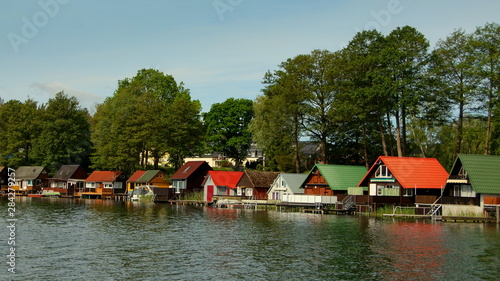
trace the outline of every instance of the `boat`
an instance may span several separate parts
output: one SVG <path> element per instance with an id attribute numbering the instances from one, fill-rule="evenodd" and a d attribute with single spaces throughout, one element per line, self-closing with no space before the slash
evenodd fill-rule
<path id="1" fill-rule="evenodd" d="M 153 190 L 153 186 L 141 185 L 143 186 L 138 186 L 132 191 L 130 200 L 133 201 L 146 200 L 151 201 L 154 195 Z"/>
<path id="2" fill-rule="evenodd" d="M 44 197 L 44 194 L 29 194 L 26 196 L 31 197 Z"/>
<path id="3" fill-rule="evenodd" d="M 55 192 L 52 190 L 43 190 L 42 195 L 44 195 L 44 197 L 58 197 L 60 196 L 60 192 Z"/>

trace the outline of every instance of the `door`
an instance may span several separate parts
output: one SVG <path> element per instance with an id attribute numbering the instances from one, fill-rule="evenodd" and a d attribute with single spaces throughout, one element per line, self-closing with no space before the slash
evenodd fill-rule
<path id="1" fill-rule="evenodd" d="M 209 202 L 211 202 L 213 197 L 214 187 L 213 185 L 208 185 L 207 188 L 206 200 Z"/>

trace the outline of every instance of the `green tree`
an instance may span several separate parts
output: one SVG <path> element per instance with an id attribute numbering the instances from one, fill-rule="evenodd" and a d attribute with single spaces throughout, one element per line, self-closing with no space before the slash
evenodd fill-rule
<path id="1" fill-rule="evenodd" d="M 415 116 L 422 107 L 420 101 L 426 98 L 422 97 L 427 93 L 425 86 L 426 80 L 424 79 L 426 72 L 428 60 L 428 52 L 429 44 L 424 35 L 412 27 L 405 26 L 396 28 L 386 38 L 382 54 L 384 62 L 384 70 L 383 75 L 387 78 L 385 86 L 392 105 L 391 112 L 394 117 L 395 123 L 395 131 L 398 156 L 405 156 L 407 143 L 407 122 L 410 116 Z"/>
<path id="2" fill-rule="evenodd" d="M 251 146 L 252 140 L 252 136 L 248 128 L 248 126 L 253 117 L 252 101 L 247 99 L 238 99 L 230 98 L 222 103 L 216 103 L 212 105 L 210 111 L 204 114 L 204 122 L 207 132 L 206 141 L 212 150 L 222 153 L 235 161 L 235 169 L 239 170 L 243 160 L 245 159 Z"/>
<path id="3" fill-rule="evenodd" d="M 150 155 L 154 158 L 155 168 L 157 168 L 160 157 L 164 156 L 168 149 L 166 140 L 168 136 L 167 123 L 167 114 L 169 107 L 180 94 L 189 94 L 187 90 L 183 88 L 182 83 L 178 85 L 172 76 L 153 69 L 141 69 L 134 78 L 123 79 L 118 82 L 118 88 L 113 96 L 105 100 L 103 104 L 99 105 L 94 116 L 92 131 L 92 136 L 95 152 L 92 158 L 94 168 L 133 171 L 138 167 L 145 168 Z"/>
<path id="4" fill-rule="evenodd" d="M 166 137 L 164 141 L 166 145 L 166 150 L 169 154 L 171 159 L 174 160 L 174 166 L 176 170 L 184 164 L 184 158 L 201 154 L 204 145 L 205 129 L 201 117 L 201 103 L 197 100 L 192 100 L 188 92 L 184 92 L 176 97 L 168 107 L 166 114 Z"/>
<path id="5" fill-rule="evenodd" d="M 91 143 L 90 142 L 89 115 L 86 109 L 80 107 L 78 100 L 74 97 L 69 97 L 63 92 L 59 92 L 41 108 L 40 117 L 41 131 L 33 146 L 33 153 L 38 162 L 52 171 L 56 171 L 61 165 L 68 164 L 81 164 L 90 154 Z"/>
<path id="6" fill-rule="evenodd" d="M 478 71 L 478 64 L 475 58 L 473 45 L 471 43 L 473 37 L 462 30 L 456 30 L 444 40 L 438 40 L 437 47 L 432 53 L 431 66 L 431 71 L 438 86 L 435 94 L 446 96 L 450 104 L 455 106 L 458 113 L 457 120 L 457 127 L 456 140 L 453 158 L 462 150 L 464 114 L 468 111 L 474 111 L 474 102 L 476 102 L 478 97 L 478 87 L 480 79 Z"/>
<path id="7" fill-rule="evenodd" d="M 485 139 L 484 154 L 490 154 L 490 149 L 492 125 L 493 112 L 498 105 L 500 94 L 500 25 L 496 23 L 489 23 L 484 26 L 477 28 L 474 34 L 473 41 L 473 46 L 475 50 L 475 56 L 478 60 L 480 77 L 482 78 L 482 83 L 479 85 L 481 94 L 485 100 L 487 112 L 486 132 Z"/>
<path id="8" fill-rule="evenodd" d="M 342 72 L 338 73 L 341 78 L 341 90 L 337 95 L 335 102 L 335 115 L 344 125 L 342 134 L 349 134 L 352 140 L 358 140 L 362 142 L 362 146 L 358 147 L 358 151 L 362 151 L 362 160 L 368 168 L 373 157 L 377 157 L 377 149 L 373 149 L 373 140 L 379 140 L 384 155 L 389 155 L 390 146 L 386 136 L 390 135 L 390 117 L 384 122 L 385 117 L 391 107 L 387 92 L 383 87 L 386 79 L 382 72 L 383 68 L 381 52 L 384 46 L 385 38 L 376 30 L 358 32 L 341 52 L 342 58 Z M 377 130 L 379 135 L 373 139 L 371 130 Z M 357 146 L 356 142 L 348 146 Z M 346 135 L 338 139 L 346 139 Z M 361 135 L 361 139 L 356 135 Z"/>
<path id="9" fill-rule="evenodd" d="M 29 99 L 22 103 L 16 100 L 11 100 L 6 102 L 0 106 L 0 120 L 2 120 L 2 132 L 0 135 L 0 163 L 7 166 L 15 167 L 23 165 L 33 165 L 38 164 L 33 157 L 33 147 L 36 140 L 41 131 L 40 112 L 37 102 L 31 99 Z"/>

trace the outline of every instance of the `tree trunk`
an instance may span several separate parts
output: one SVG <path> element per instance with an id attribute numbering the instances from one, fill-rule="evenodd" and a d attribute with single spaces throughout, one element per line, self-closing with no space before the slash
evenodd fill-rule
<path id="1" fill-rule="evenodd" d="M 384 156 L 388 156 L 389 155 L 388 152 L 386 140 L 384 131 L 383 126 L 383 124 L 381 116 L 380 115 L 378 116 L 379 130 L 381 137 L 382 144 Z"/>
<path id="2" fill-rule="evenodd" d="M 406 138 L 406 109 L 404 105 L 403 104 L 401 111 L 401 116 L 402 128 L 400 134 L 401 132 L 401 146 L 402 156 L 406 156 L 407 139 Z"/>
<path id="3" fill-rule="evenodd" d="M 327 153 L 327 141 L 326 136 L 321 136 L 321 141 L 320 139 L 321 147 L 321 163 L 324 164 L 328 164 L 327 159 L 326 161 Z"/>
<path id="4" fill-rule="evenodd" d="M 393 142 L 393 138 L 394 140 L 392 133 L 392 123 L 390 119 L 390 115 L 388 111 L 386 114 L 386 116 L 388 127 L 389 145 L 389 155 L 394 155 L 394 151 L 393 150 L 394 147 Z"/>
<path id="5" fill-rule="evenodd" d="M 368 156 L 368 145 L 366 132 L 366 128 L 365 123 L 363 123 L 362 128 L 363 140 L 364 150 L 365 166 L 367 169 L 368 170 L 370 168 Z M 384 152 L 386 152 L 386 147 L 384 147 Z M 385 143 L 385 140 L 383 140 L 383 143 Z M 383 133 L 382 131 L 382 135 L 383 137 Z M 379 119 L 380 121 L 380 118 Z"/>
<path id="6" fill-rule="evenodd" d="M 457 129 L 457 139 L 455 151 L 453 157 L 453 159 L 456 159 L 457 155 L 461 152 L 461 147 L 463 131 L 463 117 L 464 105 L 463 101 L 460 101 L 459 106 L 459 113 Z"/>
<path id="7" fill-rule="evenodd" d="M 296 173 L 301 173 L 300 160 L 300 153 L 298 127 L 299 125 L 297 116 L 295 116 L 294 119 L 294 133 L 293 131 L 294 139 L 294 156 Z"/>
<path id="8" fill-rule="evenodd" d="M 403 157 L 403 153 L 401 144 L 401 140 L 400 123 L 400 117 L 398 112 L 397 110 L 395 118 L 396 122 L 395 131 L 396 131 L 396 135 L 397 149 L 398 157 Z"/>

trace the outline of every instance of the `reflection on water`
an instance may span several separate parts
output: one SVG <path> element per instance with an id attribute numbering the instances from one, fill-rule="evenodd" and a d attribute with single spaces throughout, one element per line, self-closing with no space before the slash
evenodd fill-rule
<path id="1" fill-rule="evenodd" d="M 500 257 L 500 228 L 493 224 L 411 222 L 384 220 L 360 217 L 227 209 L 98 200 L 86 200 L 18 197 L 16 214 L 19 218 L 17 231 L 18 249 L 18 273 L 14 280 L 235 280 L 468 280 L 497 280 Z M 6 267 L 0 273 L 1 281 L 12 277 Z M 2 238 L 2 253 L 7 253 L 6 241 Z M 0 234 L 6 238 L 8 234 L 2 226 Z M 5 206 L 7 201 L 2 198 L 0 202 Z"/>

